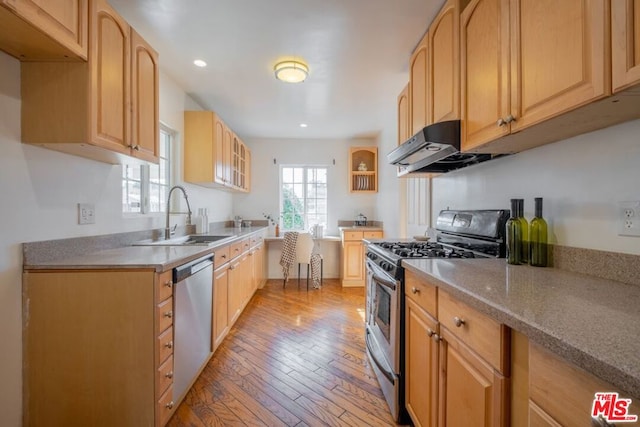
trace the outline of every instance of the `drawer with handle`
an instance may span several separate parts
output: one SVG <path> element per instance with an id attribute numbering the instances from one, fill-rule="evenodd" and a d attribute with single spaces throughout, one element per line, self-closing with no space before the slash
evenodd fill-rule
<path id="1" fill-rule="evenodd" d="M 170 298 L 157 305 L 156 310 L 156 316 L 158 327 L 158 333 L 159 333 L 165 330 L 173 324 L 173 298 Z"/>
<path id="2" fill-rule="evenodd" d="M 163 301 L 172 296 L 173 288 L 172 271 L 170 270 L 159 275 L 157 280 L 156 287 L 156 302 L 158 303 Z"/>
<path id="3" fill-rule="evenodd" d="M 346 241 L 353 241 L 362 240 L 363 236 L 363 232 L 361 231 L 343 231 L 343 240 Z"/>
<path id="4" fill-rule="evenodd" d="M 156 396 L 160 397 L 168 388 L 173 382 L 173 371 L 174 369 L 173 356 L 170 356 L 164 363 L 160 365 L 156 372 Z"/>
<path id="5" fill-rule="evenodd" d="M 156 417 L 159 421 L 159 425 L 163 426 L 167 423 L 173 412 L 175 405 L 173 398 L 173 387 L 171 384 L 166 391 L 160 398 L 157 402 L 156 409 Z"/>
<path id="6" fill-rule="evenodd" d="M 169 327 L 157 337 L 157 347 L 156 351 L 158 356 L 157 361 L 158 359 L 159 364 L 163 363 L 167 358 L 173 354 L 174 342 L 173 327 Z"/>
<path id="7" fill-rule="evenodd" d="M 495 368 L 504 373 L 508 368 L 507 364 L 508 328 L 458 300 L 440 289 L 438 293 L 438 319 L 442 325 Z"/>
<path id="8" fill-rule="evenodd" d="M 383 238 L 383 231 L 379 230 L 373 230 L 371 231 L 364 231 L 363 234 L 363 238 L 366 239 L 376 239 Z"/>
<path id="9" fill-rule="evenodd" d="M 226 263 L 230 260 L 230 246 L 228 245 L 223 247 L 215 249 L 214 254 L 214 270 Z"/>
<path id="10" fill-rule="evenodd" d="M 437 317 L 437 287 L 427 282 L 423 279 L 421 279 L 410 271 L 405 271 L 405 295 L 419 305 L 424 310 L 434 317 Z"/>

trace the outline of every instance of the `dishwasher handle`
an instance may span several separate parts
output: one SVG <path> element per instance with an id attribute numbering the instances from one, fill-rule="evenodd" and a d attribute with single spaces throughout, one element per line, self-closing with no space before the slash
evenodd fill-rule
<path id="1" fill-rule="evenodd" d="M 184 280 L 189 277 L 208 267 L 213 265 L 214 256 L 212 254 L 189 262 L 173 269 L 173 280 L 174 284 Z"/>

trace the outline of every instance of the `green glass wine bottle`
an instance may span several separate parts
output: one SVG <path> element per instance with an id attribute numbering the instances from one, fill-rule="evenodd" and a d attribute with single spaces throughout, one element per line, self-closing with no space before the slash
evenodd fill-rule
<path id="1" fill-rule="evenodd" d="M 521 222 L 518 217 L 519 209 L 519 204 L 518 199 L 511 199 L 511 216 L 506 223 L 506 235 L 507 263 L 517 265 L 522 263 L 522 235 Z"/>
<path id="2" fill-rule="evenodd" d="M 535 215 L 531 222 L 530 229 L 530 265 L 542 267 L 546 267 L 548 263 L 547 242 L 547 224 L 543 217 L 542 210 L 542 198 L 535 198 Z"/>
<path id="3" fill-rule="evenodd" d="M 518 218 L 521 224 L 522 252 L 522 263 L 526 265 L 529 261 L 529 245 L 530 247 L 529 238 L 529 226 L 527 221 L 524 216 L 524 199 L 518 199 Z"/>

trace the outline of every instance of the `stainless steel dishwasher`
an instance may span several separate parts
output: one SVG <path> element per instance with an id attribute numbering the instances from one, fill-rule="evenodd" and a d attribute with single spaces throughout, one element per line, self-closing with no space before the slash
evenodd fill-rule
<path id="1" fill-rule="evenodd" d="M 174 398 L 182 399 L 211 354 L 212 302 L 213 280 L 213 255 L 209 255 L 177 267 L 173 270 L 175 315 L 174 324 Z"/>

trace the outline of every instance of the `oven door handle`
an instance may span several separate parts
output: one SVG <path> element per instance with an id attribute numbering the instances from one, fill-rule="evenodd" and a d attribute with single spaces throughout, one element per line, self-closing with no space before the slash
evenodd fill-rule
<path id="1" fill-rule="evenodd" d="M 375 282 L 379 283 L 392 290 L 392 291 L 396 291 L 397 283 L 395 282 L 390 281 L 380 276 L 374 272 L 372 272 L 372 277 Z"/>
<path id="2" fill-rule="evenodd" d="M 367 328 L 366 333 L 365 340 L 367 348 L 372 359 L 378 368 L 386 378 L 390 381 L 392 385 L 395 385 L 395 381 L 393 373 L 387 368 L 382 365 L 376 356 L 376 351 L 375 353 L 370 343 L 370 339 L 369 337 L 371 333 Z"/>

